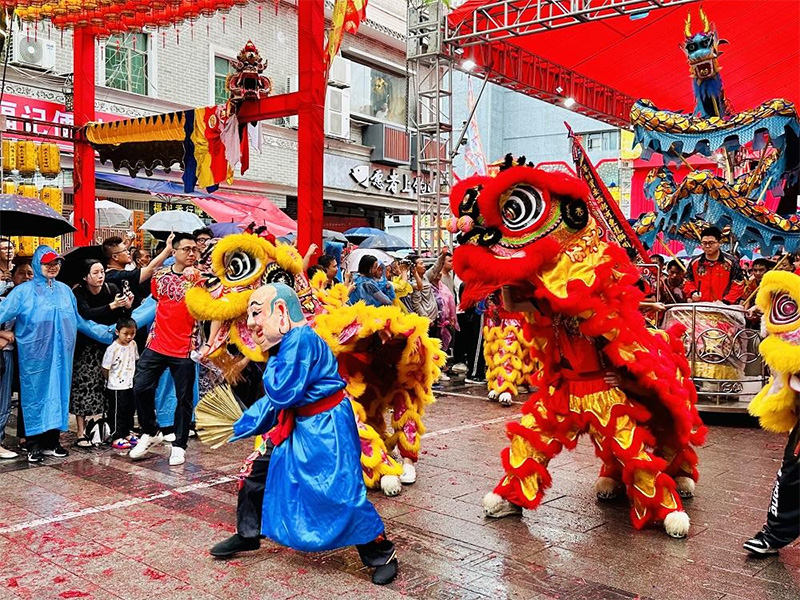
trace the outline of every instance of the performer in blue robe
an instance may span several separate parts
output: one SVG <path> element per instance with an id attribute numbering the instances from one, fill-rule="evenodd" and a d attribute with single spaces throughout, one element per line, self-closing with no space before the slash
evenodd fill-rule
<path id="1" fill-rule="evenodd" d="M 24 415 L 29 462 L 41 462 L 44 456 L 65 457 L 69 454 L 60 444 L 60 431 L 68 431 L 70 389 L 72 378 L 72 364 L 77 331 L 104 344 L 110 344 L 113 340 L 114 326 L 107 326 L 84 320 L 78 313 L 76 299 L 69 287 L 55 279 L 64 259 L 48 246 L 42 245 L 36 249 L 32 263 L 34 278 L 15 287 L 0 305 L 0 322 L 16 319 L 14 330 L 19 357 L 21 406 Z"/>
<path id="2" fill-rule="evenodd" d="M 376 568 L 372 582 L 383 585 L 394 579 L 398 568 L 393 544 L 385 537 L 383 522 L 372 504 L 367 500 L 360 462 L 361 449 L 352 406 L 344 393 L 345 383 L 338 373 L 338 363 L 330 347 L 306 323 L 298 297 L 292 288 L 282 284 L 269 284 L 254 292 L 249 301 L 248 326 L 260 347 L 271 354 L 263 376 L 265 396 L 252 405 L 234 425 L 235 440 L 270 432 L 267 452 L 254 461 L 252 470 L 240 491 L 237 513 L 237 534 L 213 547 L 210 554 L 219 557 L 228 557 L 239 551 L 258 549 L 260 534 L 292 548 L 304 551 L 323 551 L 355 544 L 365 565 Z"/>

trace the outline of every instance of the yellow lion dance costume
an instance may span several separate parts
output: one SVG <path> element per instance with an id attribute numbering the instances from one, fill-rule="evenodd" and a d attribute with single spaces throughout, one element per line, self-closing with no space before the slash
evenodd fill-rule
<path id="1" fill-rule="evenodd" d="M 483 350 L 486 363 L 486 375 L 489 400 L 497 400 L 502 406 L 511 406 L 514 398 L 521 392 L 521 388 L 529 388 L 535 365 L 532 353 L 532 341 L 528 336 L 523 326 L 524 318 L 523 314 L 506 312 L 502 306 L 502 301 L 493 293 L 489 298 L 484 316 L 483 337 Z"/>
<path id="2" fill-rule="evenodd" d="M 800 537 L 800 431 L 800 277 L 790 272 L 773 271 L 765 274 L 759 287 L 756 303 L 764 315 L 764 327 L 768 335 L 761 343 L 759 349 L 772 374 L 768 383 L 749 405 L 749 412 L 758 418 L 762 427 L 769 431 L 788 434 L 788 438 L 771 496 L 765 524 L 761 530 L 743 544 L 744 549 L 755 555 L 774 554 Z"/>
<path id="3" fill-rule="evenodd" d="M 270 238 L 244 233 L 225 237 L 218 242 L 211 253 L 211 272 L 206 274 L 201 284 L 188 291 L 186 296 L 187 306 L 196 319 L 213 322 L 207 356 L 221 366 L 231 363 L 226 344 L 233 343 L 245 357 L 265 363 L 267 358 L 253 340 L 247 327 L 247 303 L 252 292 L 263 284 L 281 282 L 295 288 L 311 325 L 331 347 L 340 364 L 340 373 L 347 383 L 346 393 L 351 397 L 361 441 L 363 474 L 366 485 L 371 488 L 380 487 L 388 495 L 395 495 L 401 491 L 401 482 L 412 484 L 416 476 L 414 467 L 425 430 L 422 420 L 427 405 L 433 402 L 432 385 L 438 378 L 445 359 L 438 342 L 427 336 L 428 321 L 395 307 L 369 307 L 361 303 L 347 306 L 348 288 L 340 283 L 329 290 L 324 290 L 320 281 L 313 287 L 304 274 L 302 257 L 293 246 L 274 242 Z M 401 466 L 390 454 L 396 447 L 404 462 Z M 387 430 L 386 415 L 391 410 L 391 433 Z"/>

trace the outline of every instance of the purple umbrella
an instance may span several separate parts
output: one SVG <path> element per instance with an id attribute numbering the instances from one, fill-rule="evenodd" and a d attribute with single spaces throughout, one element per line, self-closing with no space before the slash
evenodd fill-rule
<path id="1" fill-rule="evenodd" d="M 76 231 L 75 227 L 68 222 L 62 215 L 40 200 L 23 196 L 8 194 L 1 194 L 0 199 L 0 235 L 55 237 Z"/>
<path id="2" fill-rule="evenodd" d="M 213 223 L 209 225 L 209 227 L 213 233 L 213 237 L 220 238 L 230 235 L 242 233 L 244 227 L 231 222 L 222 222 L 220 223 Z"/>

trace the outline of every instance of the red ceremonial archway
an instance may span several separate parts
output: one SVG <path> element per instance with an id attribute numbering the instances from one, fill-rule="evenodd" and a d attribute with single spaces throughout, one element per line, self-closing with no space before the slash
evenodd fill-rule
<path id="1" fill-rule="evenodd" d="M 55 28 L 74 30 L 74 122 L 77 132 L 74 142 L 74 211 L 77 230 L 74 238 L 76 245 L 89 245 L 93 243 L 95 228 L 95 152 L 81 130 L 95 119 L 95 44 L 98 39 L 105 39 L 112 35 L 138 31 L 147 26 L 163 28 L 230 10 L 234 6 L 248 4 L 249 0 L 60 0 L 44 3 L 40 0 L 0 0 L 0 7 L 15 11 L 22 21 L 34 28 L 47 19 Z M 298 19 L 298 91 L 254 100 L 243 101 L 237 114 L 240 123 L 298 115 L 298 163 L 304 166 L 298 170 L 297 194 L 298 200 L 298 247 L 303 253 L 312 242 L 321 247 L 323 213 L 324 111 L 326 84 L 324 0 L 304 0 L 297 3 Z M 273 0 L 255 0 L 261 2 L 277 2 Z"/>

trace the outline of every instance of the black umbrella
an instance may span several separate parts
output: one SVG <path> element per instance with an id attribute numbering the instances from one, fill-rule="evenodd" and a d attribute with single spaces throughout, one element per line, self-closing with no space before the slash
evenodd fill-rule
<path id="1" fill-rule="evenodd" d="M 55 237 L 77 230 L 56 211 L 40 200 L 23 196 L 7 194 L 1 194 L 0 199 L 0 235 Z"/>
<path id="2" fill-rule="evenodd" d="M 90 245 L 92 246 L 77 247 L 73 248 L 63 255 L 65 260 L 58 275 L 57 279 L 71 287 L 80 282 L 84 274 L 85 261 L 91 259 L 103 261 L 103 253 L 101 245 Z"/>

